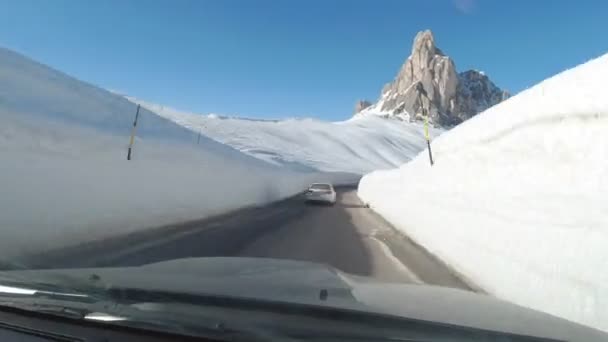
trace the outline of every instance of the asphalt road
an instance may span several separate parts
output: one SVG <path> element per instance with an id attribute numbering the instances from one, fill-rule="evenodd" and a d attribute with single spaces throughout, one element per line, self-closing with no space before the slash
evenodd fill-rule
<path id="1" fill-rule="evenodd" d="M 397 231 L 372 211 L 362 205 L 354 188 L 338 189 L 337 203 L 333 206 L 307 205 L 300 195 L 265 207 L 250 208 L 213 218 L 154 229 L 30 256 L 23 261 L 32 268 L 68 268 L 124 266 L 133 266 L 178 258 L 224 256 L 260 257 L 302 260 L 328 264 L 348 273 L 373 277 L 383 281 L 415 283 L 422 283 L 467 289 L 472 289 L 445 265 Z"/>

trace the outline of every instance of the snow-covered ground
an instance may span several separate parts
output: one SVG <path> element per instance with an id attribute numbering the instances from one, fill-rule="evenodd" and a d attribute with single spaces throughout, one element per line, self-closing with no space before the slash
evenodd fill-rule
<path id="1" fill-rule="evenodd" d="M 422 126 L 396 120 L 388 120 L 373 116 L 359 116 L 343 122 L 328 122 L 311 119 L 256 120 L 209 115 L 200 115 L 180 111 L 134 98 L 128 97 L 132 102 L 140 104 L 146 108 L 195 132 L 199 132 L 215 140 L 233 147 L 245 153 L 276 165 L 285 166 L 298 170 L 313 170 L 351 172 L 361 174 L 380 169 L 394 168 L 409 160 L 419 152 L 425 145 Z M 442 130 L 431 128 L 431 135 L 438 135 Z"/>
<path id="2" fill-rule="evenodd" d="M 608 331 L 608 206 L 608 96 L 606 85 L 608 78 L 608 54 L 557 75 L 484 112 L 437 138 L 432 145 L 436 163 L 431 168 L 426 151 L 398 169 L 373 172 L 362 179 L 358 194 L 384 217 L 461 273 L 492 294 L 519 304 L 544 311 Z"/>
<path id="3" fill-rule="evenodd" d="M 5 49 L 0 49 L 0 213 L 0 253 L 2 258 L 150 227 L 209 216 L 245 206 L 262 204 L 289 196 L 303 190 L 312 181 L 353 181 L 353 176 L 339 173 L 300 172 L 270 164 L 203 136 L 198 140 L 197 134 L 142 108 L 140 115 L 132 162 L 125 159 L 136 106 L 122 97 L 80 81 Z"/>

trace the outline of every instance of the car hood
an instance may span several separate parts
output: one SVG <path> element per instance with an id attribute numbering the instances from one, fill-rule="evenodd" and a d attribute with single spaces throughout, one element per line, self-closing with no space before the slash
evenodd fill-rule
<path id="1" fill-rule="evenodd" d="M 68 279 L 82 281 L 96 281 L 111 287 L 193 294 L 198 295 L 214 295 L 322 306 L 392 315 L 400 317 L 502 332 L 573 341 L 608 341 L 608 334 L 543 313 L 512 304 L 489 296 L 457 289 L 423 285 L 378 282 L 370 278 L 345 274 L 331 267 L 314 263 L 284 260 L 256 258 L 192 258 L 167 261 L 135 267 L 13 271 L 3 273 L 48 283 Z"/>

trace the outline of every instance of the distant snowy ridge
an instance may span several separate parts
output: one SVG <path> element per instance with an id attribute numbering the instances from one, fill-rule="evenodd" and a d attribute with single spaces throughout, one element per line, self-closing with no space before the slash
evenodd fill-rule
<path id="1" fill-rule="evenodd" d="M 301 171 L 310 171 L 343 172 L 362 174 L 378 169 L 393 168 L 409 160 L 425 147 L 422 125 L 403 122 L 395 120 L 382 120 L 375 117 L 359 117 L 341 122 L 329 122 L 311 119 L 259 120 L 242 118 L 202 115 L 185 112 L 131 97 L 126 98 L 161 116 L 189 129 L 196 134 L 200 133 L 249 155 L 279 166 Z M 442 133 L 441 129 L 432 129 L 431 134 L 436 135 Z"/>
<path id="2" fill-rule="evenodd" d="M 608 331 L 608 233 L 608 111 L 608 98 L 605 85 L 608 78 L 608 54 L 550 78 L 508 100 L 493 107 L 440 136 L 431 144 L 436 163 L 431 168 L 426 151 L 399 169 L 373 172 L 363 177 L 359 187 L 359 195 L 379 213 L 433 253 L 492 294 L 510 301 Z"/>

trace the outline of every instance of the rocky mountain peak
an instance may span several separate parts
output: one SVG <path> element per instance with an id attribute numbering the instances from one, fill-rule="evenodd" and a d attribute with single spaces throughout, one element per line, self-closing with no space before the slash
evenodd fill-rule
<path id="1" fill-rule="evenodd" d="M 383 87 L 381 96 L 377 103 L 369 107 L 366 111 L 377 112 L 390 116 L 395 116 L 412 121 L 423 118 L 424 113 L 428 113 L 430 120 L 437 125 L 448 126 L 460 123 L 481 111 L 501 101 L 504 97 L 504 92 L 494 85 L 485 74 L 472 70 L 458 74 L 453 60 L 437 47 L 433 33 L 429 30 L 419 32 L 415 37 L 410 55 L 406 60 L 394 80 Z"/>
<path id="2" fill-rule="evenodd" d="M 430 30 L 426 30 L 418 33 L 415 38 L 412 48 L 411 56 L 414 58 L 418 58 L 418 63 L 421 65 L 428 65 L 428 64 L 436 54 L 443 55 L 443 54 L 439 49 L 439 52 L 435 44 L 435 40 L 433 34 Z"/>

